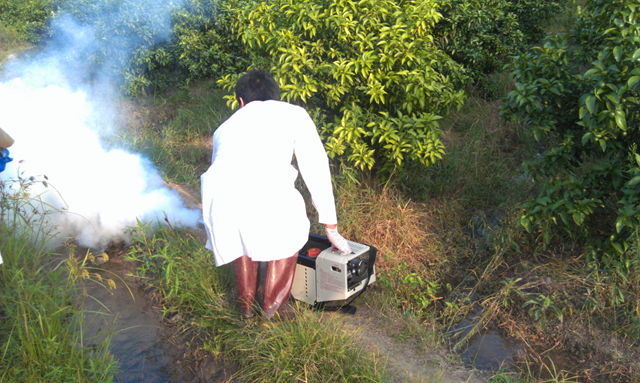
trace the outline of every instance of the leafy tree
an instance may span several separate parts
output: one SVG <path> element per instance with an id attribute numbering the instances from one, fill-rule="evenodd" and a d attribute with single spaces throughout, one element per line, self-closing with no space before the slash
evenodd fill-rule
<path id="1" fill-rule="evenodd" d="M 241 51 L 240 43 L 229 30 L 230 21 L 228 16 L 219 5 L 219 0 L 186 0 L 184 4 L 174 13 L 172 31 L 173 37 L 171 42 L 157 46 L 150 50 L 145 50 L 135 57 L 128 72 L 129 77 L 128 84 L 132 93 L 144 92 L 149 87 L 163 88 L 170 84 L 184 81 L 188 82 L 200 78 L 212 77 L 216 78 L 228 73 L 236 73 L 247 66 L 246 60 L 237 54 Z"/>
<path id="2" fill-rule="evenodd" d="M 553 12 L 559 10 L 559 2 L 551 0 L 544 1 L 534 0 L 441 0 L 441 11 L 444 17 L 436 29 L 436 39 L 440 47 L 458 62 L 470 70 L 472 80 L 478 81 L 485 75 L 501 69 L 505 61 L 522 52 L 528 45 L 539 41 L 543 35 L 543 25 Z"/>
<path id="3" fill-rule="evenodd" d="M 561 2 L 556 0 L 510 0 L 508 10 L 515 15 L 520 29 L 523 33 L 525 43 L 530 44 L 539 42 L 544 36 L 544 28 L 545 22 L 553 15 L 561 10 Z"/>
<path id="4" fill-rule="evenodd" d="M 526 172 L 542 185 L 538 197 L 526 203 L 520 221 L 528 230 L 539 230 L 548 242 L 554 232 L 560 231 L 588 242 L 607 263 L 620 261 L 629 256 L 629 237 L 640 228 L 640 156 L 637 151 L 640 139 L 640 3 L 636 0 L 589 0 L 575 27 L 569 34 L 558 34 L 548 37 L 542 46 L 516 59 L 514 74 L 516 89 L 509 94 L 504 111 L 505 115 L 519 119 L 528 126 L 543 147 L 539 157 L 526 163 Z"/>
<path id="5" fill-rule="evenodd" d="M 284 100 L 305 103 L 315 110 L 330 157 L 339 156 L 360 169 L 390 169 L 409 158 L 428 166 L 441 158 L 444 152 L 438 122 L 440 115 L 460 106 L 464 99 L 464 92 L 460 89 L 464 78 L 464 70 L 434 43 L 433 29 L 441 18 L 436 1 L 346 0 L 309 0 L 241 1 L 229 1 L 229 10 L 234 16 L 233 28 L 246 47 L 247 54 L 255 66 L 271 70 L 280 83 Z M 221 83 L 230 88 L 235 81 L 235 76 L 227 76 Z"/>
<path id="6" fill-rule="evenodd" d="M 0 0 L 0 28 L 9 28 L 15 31 L 21 37 L 32 42 L 36 41 L 41 34 L 46 31 L 48 21 L 55 11 L 55 0 Z"/>
<path id="7" fill-rule="evenodd" d="M 73 78 L 77 72 L 90 76 L 80 80 L 92 80 L 107 76 L 111 81 L 115 80 L 128 87 L 129 92 L 136 94 L 145 92 L 149 87 L 161 87 L 181 81 L 209 76 L 217 76 L 230 71 L 236 72 L 243 62 L 232 53 L 238 48 L 225 29 L 226 19 L 214 0 L 174 0 L 159 2 L 154 0 L 58 0 L 50 34 L 57 54 L 61 54 L 68 63 L 67 67 Z M 74 46 L 70 48 L 69 42 L 75 42 Z"/>
<path id="8" fill-rule="evenodd" d="M 503 64 L 506 58 L 514 55 L 519 52 L 523 45 L 524 35 L 520 28 L 516 15 L 511 12 L 512 2 L 507 0 L 443 0 L 442 11 L 444 18 L 437 26 L 437 40 L 442 49 L 451 55 L 455 60 L 463 65 L 471 71 L 472 78 L 477 80 L 484 74 L 490 73 L 500 68 Z"/>

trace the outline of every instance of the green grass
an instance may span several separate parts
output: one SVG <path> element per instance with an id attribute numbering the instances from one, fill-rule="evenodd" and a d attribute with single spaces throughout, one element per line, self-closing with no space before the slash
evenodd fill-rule
<path id="1" fill-rule="evenodd" d="M 231 113 L 223 99 L 224 92 L 214 87 L 213 82 L 204 82 L 195 86 L 180 88 L 168 94 L 161 95 L 145 100 L 135 100 L 132 109 L 141 116 L 142 122 L 136 122 L 136 116 L 130 116 L 130 127 L 119 132 L 117 137 L 112 138 L 112 143 L 123 145 L 132 150 L 143 153 L 161 170 L 165 178 L 173 182 L 189 185 L 195 187 L 199 187 L 199 176 L 209 167 L 211 156 L 211 141 L 213 132 Z"/>
<path id="2" fill-rule="evenodd" d="M 527 383 L 527 381 L 523 378 L 514 375 L 514 374 L 501 373 L 492 377 L 487 383 Z"/>
<path id="3" fill-rule="evenodd" d="M 250 325 L 244 329 L 241 336 L 228 337 L 227 340 L 232 357 L 243 364 L 237 375 L 243 381 L 264 383 L 307 382 L 383 382 L 381 367 L 376 361 L 374 355 L 360 347 L 354 345 L 354 341 L 345 330 L 338 319 L 325 317 L 300 308 L 294 319 L 278 322 Z"/>
<path id="4" fill-rule="evenodd" d="M 44 383 L 67 382 L 112 382 L 116 367 L 116 362 L 108 351 L 108 340 L 90 347 L 86 346 L 82 328 L 83 312 L 76 298 L 80 293 L 77 279 L 89 277 L 88 271 L 71 255 L 66 259 L 59 256 L 52 256 L 45 247 L 43 233 L 37 231 L 37 220 L 29 217 L 30 228 L 21 224 L 24 217 L 11 217 L 8 208 L 21 208 L 23 213 L 29 211 L 26 207 L 29 203 L 21 193 L 12 196 L 0 191 L 0 210 L 4 213 L 0 222 L 0 249 L 5 262 L 0 267 L 0 343 L 0 382 L 40 382 Z"/>
<path id="5" fill-rule="evenodd" d="M 215 268 L 210 252 L 191 233 L 163 227 L 151 235 L 147 227 L 141 226 L 133 233 L 135 237 L 128 257 L 138 263 L 138 274 L 149 285 L 158 289 L 162 296 L 165 313 L 179 312 L 183 315 L 182 324 L 194 337 L 202 347 L 238 366 L 235 376 L 246 382 L 293 382 L 297 381 L 314 382 L 383 382 L 383 373 L 380 361 L 373 354 L 356 346 L 354 340 L 337 319 L 326 317 L 299 307 L 294 319 L 277 321 L 242 321 L 234 307 L 229 267 Z"/>
<path id="6" fill-rule="evenodd" d="M 456 199 L 469 211 L 478 211 L 496 209 L 503 203 L 519 199 L 527 193 L 529 187 L 521 177 L 520 163 L 527 154 L 530 140 L 528 134 L 517 127 L 500 119 L 500 101 L 488 101 L 478 95 L 471 93 L 461 110 L 446 117 L 442 122 L 446 154 L 443 160 L 428 168 L 407 165 L 400 174 L 398 186 L 410 196 L 419 200 L 426 200 L 437 198 Z M 508 85 L 495 85 L 503 92 L 508 89 Z M 504 82 L 504 76 L 496 76 L 498 82 Z"/>
<path id="7" fill-rule="evenodd" d="M 86 346 L 82 327 L 84 312 L 77 299 L 80 293 L 78 279 L 90 276 L 89 272 L 71 256 L 67 258 L 51 254 L 46 244 L 49 233 L 42 229 L 42 222 L 46 217 L 34 212 L 32 207 L 43 203 L 28 196 L 29 186 L 34 181 L 19 180 L 15 182 L 0 181 L 0 248 L 4 262 L 0 267 L 0 382 L 14 383 L 21 382 L 37 383 L 76 382 L 98 383 L 103 382 L 112 382 L 118 365 L 108 350 L 108 339 L 97 345 Z M 9 55 L 28 49 L 34 37 L 24 28 L 17 28 L 2 16 L 0 20 L 0 69 Z M 28 7 L 40 2 L 36 1 L 10 3 L 0 0 L 0 9 L 17 6 L 25 13 L 29 13 Z"/>

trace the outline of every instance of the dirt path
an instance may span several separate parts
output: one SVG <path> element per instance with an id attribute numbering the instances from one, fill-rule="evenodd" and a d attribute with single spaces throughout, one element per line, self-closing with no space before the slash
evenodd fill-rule
<path id="1" fill-rule="evenodd" d="M 453 355 L 431 338 L 434 334 L 417 322 L 409 318 L 403 318 L 401 313 L 392 311 L 385 311 L 372 307 L 372 302 L 355 302 L 357 309 L 356 314 L 332 313 L 326 315 L 339 316 L 348 326 L 347 331 L 354 333 L 364 348 L 375 353 L 385 360 L 388 383 L 485 383 L 489 378 L 488 374 L 468 369 Z"/>

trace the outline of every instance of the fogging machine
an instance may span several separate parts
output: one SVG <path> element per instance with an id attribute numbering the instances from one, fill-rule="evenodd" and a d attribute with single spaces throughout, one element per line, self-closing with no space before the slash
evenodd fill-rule
<path id="1" fill-rule="evenodd" d="M 316 308 L 332 307 L 346 307 L 361 294 L 363 293 L 367 286 L 376 281 L 375 268 L 375 263 L 377 251 L 375 247 L 359 243 L 348 241 L 352 250 L 352 254 L 342 255 L 339 250 L 334 248 L 326 237 L 311 234 L 308 241 L 303 248 L 299 251 L 293 284 L 291 292 L 294 298 L 312 305 Z"/>

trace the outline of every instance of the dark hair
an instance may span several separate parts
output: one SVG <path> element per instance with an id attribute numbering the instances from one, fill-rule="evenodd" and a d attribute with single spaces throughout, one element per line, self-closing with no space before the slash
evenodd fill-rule
<path id="1" fill-rule="evenodd" d="M 252 101 L 261 100 L 259 101 L 274 100 L 280 100 L 280 89 L 277 83 L 273 77 L 268 71 L 262 70 L 251 70 L 245 74 L 236 82 L 235 89 L 236 98 L 242 98 L 245 104 L 247 104 Z"/>

